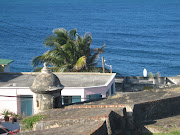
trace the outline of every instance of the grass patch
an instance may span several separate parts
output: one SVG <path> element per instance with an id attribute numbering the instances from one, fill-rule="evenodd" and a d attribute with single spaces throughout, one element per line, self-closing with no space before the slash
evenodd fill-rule
<path id="1" fill-rule="evenodd" d="M 150 90 L 154 88 L 151 86 L 146 86 L 142 88 L 144 89 L 142 90 Z"/>
<path id="2" fill-rule="evenodd" d="M 27 129 L 32 129 L 33 127 L 33 125 L 34 123 L 46 118 L 46 116 L 44 115 L 34 115 L 23 119 L 21 122 L 21 124 L 23 124 L 26 130 Z"/>
<path id="3" fill-rule="evenodd" d="M 141 135 L 180 135 L 180 131 L 173 131 L 175 132 L 165 133 L 150 133 L 138 134 Z"/>

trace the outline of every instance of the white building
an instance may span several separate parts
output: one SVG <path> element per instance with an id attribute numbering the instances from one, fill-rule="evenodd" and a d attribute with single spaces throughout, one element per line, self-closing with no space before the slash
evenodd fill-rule
<path id="1" fill-rule="evenodd" d="M 0 59 L 0 72 L 10 72 L 10 63 L 14 62 L 13 61 L 13 60 L 4 59 Z"/>
<path id="2" fill-rule="evenodd" d="M 73 73 L 53 73 L 57 75 L 60 80 L 62 85 L 64 85 L 64 89 L 61 92 L 63 104 L 68 104 L 77 102 L 81 102 L 89 100 L 91 100 L 99 98 L 105 98 L 116 93 L 115 86 L 115 74 L 113 73 L 83 73 L 75 72 L 77 73 L 71 72 Z M 37 72 L 26 72 L 22 73 L 0 73 L 0 112 L 4 110 L 5 109 L 7 109 L 15 113 L 21 114 L 25 113 L 27 115 L 32 115 L 33 111 L 33 94 L 29 88 L 32 84 L 37 74 L 40 74 Z"/>

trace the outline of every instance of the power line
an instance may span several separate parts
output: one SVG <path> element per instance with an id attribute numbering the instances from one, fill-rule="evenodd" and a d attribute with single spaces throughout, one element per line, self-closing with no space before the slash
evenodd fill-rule
<path id="1" fill-rule="evenodd" d="M 22 96 L 24 97 L 20 96 L 14 96 L 4 95 L 0 95 L 0 97 L 11 97 L 24 98 L 34 98 L 32 97 L 26 96 L 28 97 Z"/>
<path id="2" fill-rule="evenodd" d="M 106 99 L 101 97 L 97 97 L 95 98 L 96 97 L 92 98 L 84 98 L 74 97 L 72 98 L 72 96 L 63 96 L 60 98 L 64 99 Z M 31 98 L 32 100 L 33 96 L 30 97 L 28 95 L 27 97 L 25 96 L 21 97 L 23 96 L 14 96 L 4 95 L 0 95 L 0 97 L 15 97 L 23 99 L 25 98 L 29 98 L 30 99 Z"/>
<path id="3" fill-rule="evenodd" d="M 23 99 L 11 100 L 4 100 L 0 99 L 0 103 L 1 102 L 5 101 L 3 102 L 11 101 L 9 102 L 16 101 L 24 102 L 28 101 L 32 101 L 32 99 L 25 99 L 21 100 Z"/>

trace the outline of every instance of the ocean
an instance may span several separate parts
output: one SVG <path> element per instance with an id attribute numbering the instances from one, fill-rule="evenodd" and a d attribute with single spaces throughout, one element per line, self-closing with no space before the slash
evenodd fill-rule
<path id="1" fill-rule="evenodd" d="M 87 32 L 91 32 L 93 37 L 91 48 L 101 47 L 104 44 L 106 44 L 105 53 L 100 55 L 98 62 L 98 66 L 101 66 L 101 57 L 104 56 L 107 65 L 111 65 L 114 72 L 120 73 L 124 76 L 142 76 L 143 66 L 150 72 L 155 73 L 160 72 L 161 76 L 174 76 L 180 74 L 180 0 L 0 0 L 0 59 L 10 59 L 15 61 L 11 65 L 11 72 L 30 72 L 34 69 L 31 65 L 31 59 L 42 54 L 50 48 L 44 47 L 43 43 L 45 38 L 52 34 L 53 29 L 58 28 L 64 28 L 68 30 L 77 28 L 78 34 L 82 36 Z"/>

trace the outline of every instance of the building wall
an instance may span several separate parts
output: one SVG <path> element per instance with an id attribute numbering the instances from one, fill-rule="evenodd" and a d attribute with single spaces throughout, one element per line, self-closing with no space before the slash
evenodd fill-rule
<path id="1" fill-rule="evenodd" d="M 28 89 L 30 88 L 0 88 L 0 112 L 1 112 L 6 109 L 12 112 L 20 114 L 21 110 L 20 94 L 21 95 L 33 95 L 33 93 Z"/>
<path id="2" fill-rule="evenodd" d="M 5 109 L 7 109 L 15 113 L 21 114 L 21 104 L 22 100 L 21 100 L 20 96 L 27 95 L 27 96 L 32 95 L 34 98 L 35 94 L 28 88 L 30 87 L 1 87 L 0 90 L 0 112 L 1 112 Z M 101 86 L 87 87 L 89 88 L 79 87 L 80 88 L 74 87 L 66 87 L 61 91 L 61 95 L 64 96 L 81 96 L 81 102 L 86 101 L 86 97 L 87 95 L 100 94 L 102 95 L 102 98 L 106 98 L 106 93 L 108 92 L 109 94 L 107 95 L 111 95 L 111 90 L 113 87 L 113 94 L 115 94 L 115 76 L 113 76 L 105 85 Z M 36 101 L 33 101 L 35 107 L 36 104 Z M 32 99 L 35 100 L 35 98 Z M 33 106 L 32 107 L 33 109 Z"/>
<path id="3" fill-rule="evenodd" d="M 33 97 L 33 92 L 28 88 L 18 88 L 8 87 L 10 88 L 6 87 L 8 88 L 0 88 L 0 112 L 1 112 L 5 109 L 7 109 L 12 112 L 19 114 L 21 114 L 21 101 L 20 96 L 25 95 L 23 96 L 28 95 L 32 95 Z M 84 92 L 84 88 L 65 88 L 61 91 L 61 95 L 64 96 L 81 96 L 81 101 L 85 101 Z M 32 102 L 36 103 L 35 101 Z M 29 100 L 28 97 L 27 100 Z M 35 94 L 34 95 L 35 97 Z"/>
<path id="4" fill-rule="evenodd" d="M 10 65 L 8 64 L 9 65 L 4 65 L 4 72 L 10 72 Z"/>
<path id="5" fill-rule="evenodd" d="M 0 65 L 0 72 L 10 72 L 10 64 L 6 65 Z"/>
<path id="6" fill-rule="evenodd" d="M 101 94 L 103 99 L 104 98 L 106 97 L 106 93 L 108 90 L 109 89 L 105 86 L 101 86 L 103 87 L 95 87 L 85 88 L 84 91 L 84 97 L 86 97 L 88 95 Z"/>
<path id="7" fill-rule="evenodd" d="M 4 66 L 2 65 L 0 65 L 0 72 L 4 72 Z"/>
<path id="8" fill-rule="evenodd" d="M 16 93 L 16 89 L 0 89 L 0 114 L 3 110 L 8 109 L 10 111 L 17 113 L 17 99 L 16 95 L 17 97 Z M 6 96 L 13 96 L 11 97 L 4 97 Z"/>
<path id="9" fill-rule="evenodd" d="M 107 95 L 111 96 L 111 88 L 113 91 L 113 95 L 116 93 L 115 90 L 116 92 L 115 87 L 115 78 L 111 79 L 113 80 L 109 80 L 111 81 L 107 83 L 108 84 L 104 86 L 100 86 L 94 87 L 84 88 L 84 97 L 86 97 L 88 95 L 101 94 L 102 96 L 102 98 L 106 98 L 107 96 L 106 95 L 107 91 L 109 94 Z"/>

